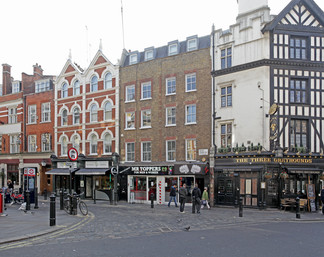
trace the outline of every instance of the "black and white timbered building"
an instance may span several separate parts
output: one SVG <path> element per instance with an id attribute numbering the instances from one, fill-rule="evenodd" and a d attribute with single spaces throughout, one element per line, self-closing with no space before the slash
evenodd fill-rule
<path id="1" fill-rule="evenodd" d="M 276 16 L 271 15 L 267 0 L 252 1 L 238 0 L 239 12 L 236 22 L 229 30 L 212 30 L 213 81 L 215 114 L 214 134 L 215 160 L 214 171 L 211 175 L 214 180 L 215 196 L 215 204 L 236 204 L 241 196 L 245 206 L 258 207 L 270 206 L 278 207 L 289 200 L 294 201 L 298 196 L 309 211 L 314 211 L 320 207 L 318 197 L 323 181 L 324 157 L 324 144 L 323 140 L 324 124 L 324 14 L 320 7 L 312 0 L 293 0 Z"/>

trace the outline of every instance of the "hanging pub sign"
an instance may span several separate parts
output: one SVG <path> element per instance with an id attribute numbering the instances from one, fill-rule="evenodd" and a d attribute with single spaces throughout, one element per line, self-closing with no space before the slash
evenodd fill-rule
<path id="1" fill-rule="evenodd" d="M 36 173 L 36 168 L 24 168 L 24 176 L 33 177 L 35 177 Z"/>

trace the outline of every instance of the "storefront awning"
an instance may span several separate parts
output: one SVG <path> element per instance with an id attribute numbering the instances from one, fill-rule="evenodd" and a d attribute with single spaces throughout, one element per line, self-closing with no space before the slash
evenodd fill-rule
<path id="1" fill-rule="evenodd" d="M 49 171 L 48 171 L 44 174 L 51 175 L 70 175 L 70 172 L 68 168 L 66 169 L 63 168 L 63 169 L 56 168 L 58 169 L 53 169 Z M 75 169 L 73 169 L 72 172 L 73 173 L 77 170 Z"/>
<path id="2" fill-rule="evenodd" d="M 78 170 L 75 174 L 78 175 L 104 175 L 111 169 L 109 168 L 86 168 Z"/>
<path id="3" fill-rule="evenodd" d="M 293 174 L 297 173 L 310 174 L 319 174 L 323 171 L 321 169 L 315 168 L 287 168 L 288 172 L 289 173 Z"/>

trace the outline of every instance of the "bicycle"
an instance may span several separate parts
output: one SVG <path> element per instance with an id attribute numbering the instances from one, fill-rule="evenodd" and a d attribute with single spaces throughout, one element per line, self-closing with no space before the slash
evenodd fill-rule
<path id="1" fill-rule="evenodd" d="M 73 195 L 72 194 L 72 198 L 76 198 L 77 200 L 77 204 L 79 207 L 80 212 L 85 216 L 88 214 L 88 208 L 86 204 L 81 200 L 80 199 L 80 195 L 75 195 L 77 194 Z M 68 198 L 64 199 L 63 207 L 65 211 L 69 214 L 70 214 L 71 207 L 70 198 L 71 195 L 67 195 L 67 197 Z"/>

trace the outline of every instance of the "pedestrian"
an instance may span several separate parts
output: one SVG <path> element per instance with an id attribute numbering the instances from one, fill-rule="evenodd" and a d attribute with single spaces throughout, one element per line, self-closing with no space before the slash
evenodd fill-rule
<path id="1" fill-rule="evenodd" d="M 209 210 L 210 208 L 210 207 L 208 203 L 209 199 L 207 189 L 207 187 L 205 187 L 202 195 L 201 208 L 202 209 L 205 207 L 203 206 L 207 206 Z"/>
<path id="2" fill-rule="evenodd" d="M 324 216 L 324 187 L 323 185 L 321 192 L 321 196 L 319 197 L 321 197 L 322 205 L 322 213 Z"/>
<path id="3" fill-rule="evenodd" d="M 198 214 L 200 214 L 201 200 L 201 191 L 198 187 L 198 185 L 199 184 L 195 183 L 195 186 L 192 192 L 193 204 L 194 204 Z"/>
<path id="4" fill-rule="evenodd" d="M 179 193 L 180 209 L 180 213 L 185 213 L 184 210 L 186 200 L 187 192 L 186 185 L 184 182 L 181 188 L 180 186 Z"/>
<path id="5" fill-rule="evenodd" d="M 177 207 L 176 194 L 176 185 L 172 185 L 170 192 L 170 199 L 168 205 L 169 208 L 172 201 L 173 199 L 175 203 L 175 207 Z"/>
<path id="6" fill-rule="evenodd" d="M 7 183 L 9 189 L 11 193 L 13 192 L 13 188 L 14 188 L 13 184 L 11 180 L 8 180 Z"/>

